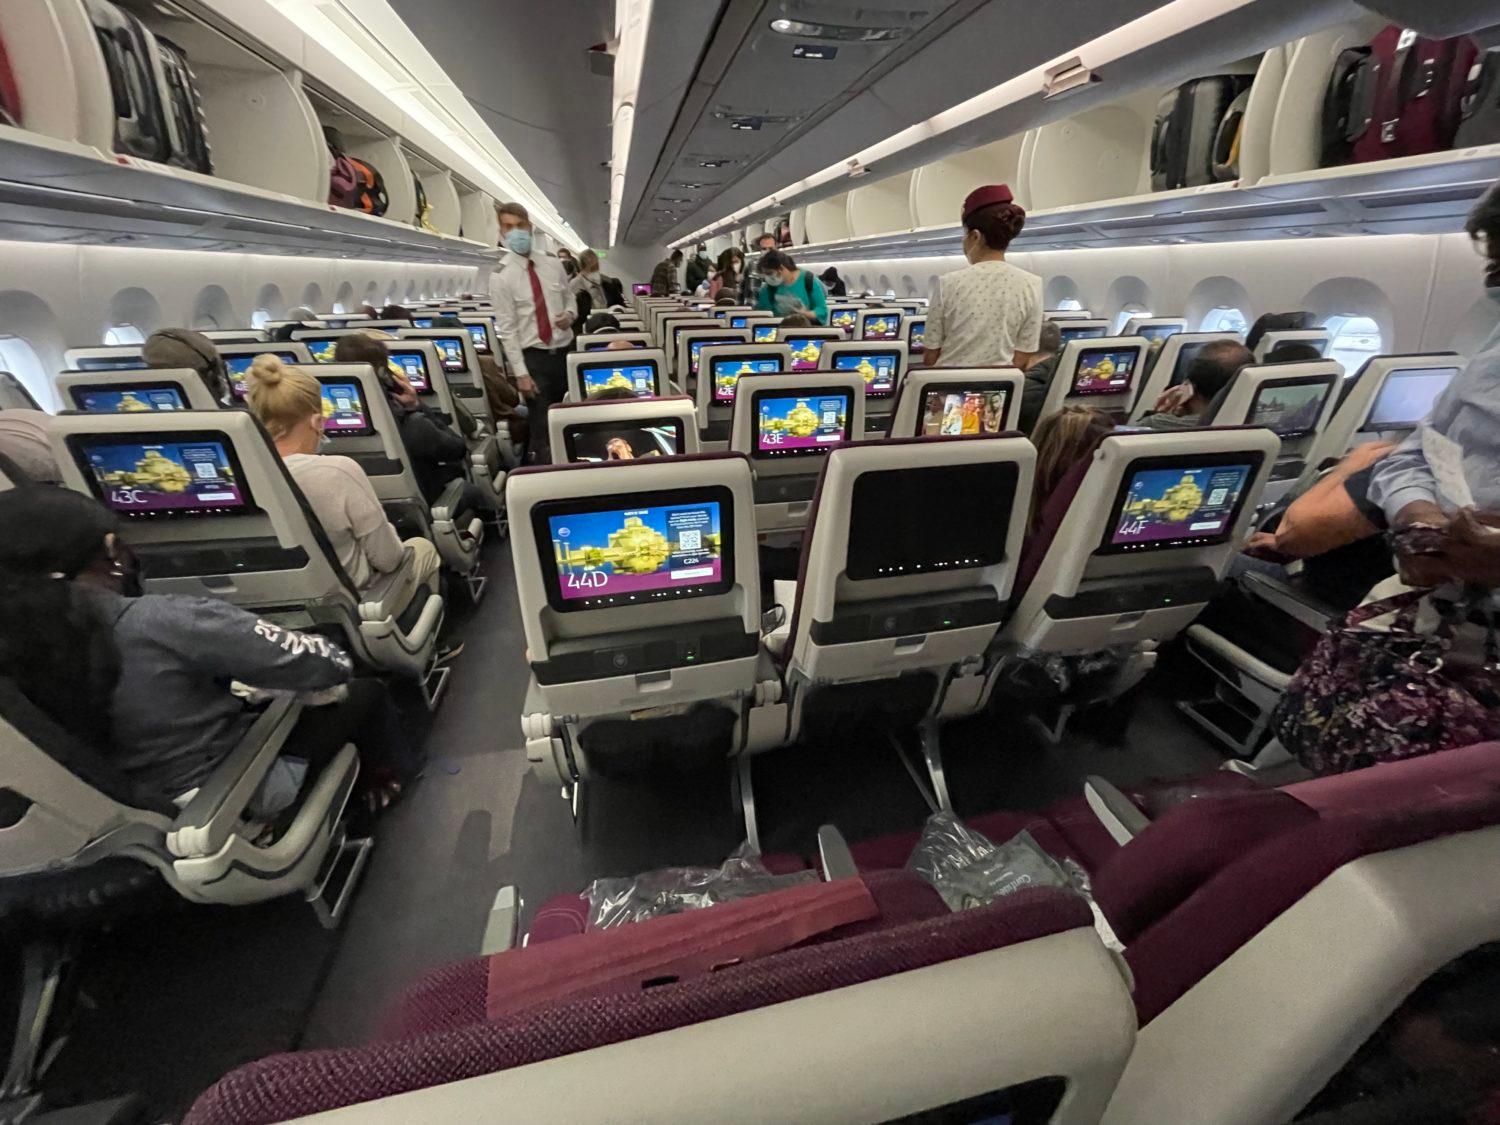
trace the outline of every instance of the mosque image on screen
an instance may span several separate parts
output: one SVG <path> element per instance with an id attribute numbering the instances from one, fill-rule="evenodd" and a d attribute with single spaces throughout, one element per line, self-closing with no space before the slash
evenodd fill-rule
<path id="1" fill-rule="evenodd" d="M 178 390 L 169 387 L 155 388 L 144 387 L 132 390 L 96 390 L 86 391 L 75 397 L 79 400 L 79 408 L 88 413 L 145 413 L 157 411 L 170 411 L 186 409 Z"/>
<path id="2" fill-rule="evenodd" d="M 872 355 L 840 354 L 834 360 L 834 369 L 840 371 L 853 371 L 862 377 L 867 395 L 884 398 L 894 392 L 897 362 L 897 356 L 893 353 Z"/>
<path id="3" fill-rule="evenodd" d="M 591 396 L 605 390 L 623 389 L 632 391 L 637 397 L 650 397 L 655 395 L 655 366 L 647 365 L 605 366 L 582 368 L 582 376 L 585 396 Z"/>
<path id="4" fill-rule="evenodd" d="M 733 358 L 713 360 L 714 384 L 714 398 L 717 402 L 724 403 L 733 401 L 738 380 L 745 375 L 780 373 L 781 369 L 781 362 L 775 358 L 741 360 Z"/>
<path id="5" fill-rule="evenodd" d="M 1111 541 L 1114 546 L 1133 548 L 1184 544 L 1221 538 L 1227 531 L 1250 473 L 1249 464 L 1184 468 L 1145 469 L 1136 472 L 1130 482 Z"/>
<path id="6" fill-rule="evenodd" d="M 769 397 L 758 399 L 757 450 L 763 453 L 792 452 L 825 448 L 844 440 L 847 428 L 848 400 L 841 395 Z"/>
<path id="7" fill-rule="evenodd" d="M 786 341 L 791 350 L 792 366 L 793 371 L 810 371 L 816 369 L 825 340 L 819 337 L 805 337 L 789 336 Z M 757 333 L 757 340 L 761 339 Z"/>
<path id="8" fill-rule="evenodd" d="M 120 512 L 153 513 L 162 511 L 241 507 L 245 501 L 223 446 L 217 442 L 193 442 L 150 444 L 130 443 L 91 446 L 87 453 L 89 464 L 108 504 Z"/>
<path id="9" fill-rule="evenodd" d="M 720 504 L 711 500 L 692 504 L 550 516 L 548 520 L 561 597 L 565 600 L 611 598 L 621 595 L 679 596 L 693 589 L 717 583 L 723 577 Z"/>
<path id="10" fill-rule="evenodd" d="M 1080 396 L 1122 393 L 1129 390 L 1139 353 L 1136 349 L 1088 349 L 1081 352 L 1071 394 Z"/>
<path id="11" fill-rule="evenodd" d="M 866 318 L 863 333 L 863 339 L 894 339 L 899 330 L 899 316 L 877 316 Z"/>

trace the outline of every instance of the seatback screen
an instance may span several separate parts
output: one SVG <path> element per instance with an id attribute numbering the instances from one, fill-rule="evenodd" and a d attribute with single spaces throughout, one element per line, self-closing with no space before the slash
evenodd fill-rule
<path id="1" fill-rule="evenodd" d="M 116 386 L 75 386 L 70 389 L 76 409 L 88 413 L 142 413 L 160 411 L 180 411 L 187 408 L 181 389 L 173 383 L 130 387 Z"/>
<path id="2" fill-rule="evenodd" d="M 777 330 L 778 326 L 774 324 L 759 323 L 752 326 L 752 342 L 762 343 L 767 342 L 775 342 L 777 338 Z"/>
<path id="3" fill-rule="evenodd" d="M 714 401 L 721 404 L 734 402 L 738 380 L 745 375 L 781 373 L 783 364 L 778 356 L 764 357 L 717 357 L 712 360 L 713 394 Z"/>
<path id="4" fill-rule="evenodd" d="M 739 344 L 745 342 L 737 337 L 710 337 L 701 339 L 695 339 L 689 342 L 689 369 L 691 374 L 696 376 L 699 372 L 702 347 L 716 345 Z"/>
<path id="5" fill-rule="evenodd" d="M 728 316 L 729 324 L 731 328 L 742 329 L 748 327 L 748 317 L 743 314 L 737 314 Z"/>
<path id="6" fill-rule="evenodd" d="M 1413 428 L 1428 416 L 1436 399 L 1460 371 L 1456 366 L 1451 368 L 1398 370 L 1390 372 L 1376 397 L 1366 421 L 1361 429 L 1369 431 L 1388 429 Z"/>
<path id="7" fill-rule="evenodd" d="M 649 296 L 651 292 L 651 288 L 649 283 L 632 283 L 632 295 L 637 296 Z"/>
<path id="8" fill-rule="evenodd" d="M 657 374 L 655 363 L 634 364 L 622 363 L 581 365 L 579 369 L 585 398 L 591 398 L 602 391 L 621 389 L 630 390 L 638 397 L 651 397 L 657 394 Z"/>
<path id="9" fill-rule="evenodd" d="M 1136 334 L 1151 341 L 1164 340 L 1170 336 L 1181 332 L 1185 329 L 1178 325 L 1146 325 L 1139 328 Z"/>
<path id="10" fill-rule="evenodd" d="M 290 352 L 269 351 L 252 354 L 224 356 L 224 361 L 229 378 L 231 393 L 238 400 L 243 400 L 247 397 L 249 389 L 246 376 L 256 357 L 261 354 L 273 354 L 284 363 L 290 364 L 299 362 L 298 357 Z"/>
<path id="11" fill-rule="evenodd" d="M 1092 327 L 1070 328 L 1062 323 L 1059 327 L 1062 343 L 1065 344 L 1073 340 L 1099 338 L 1105 335 L 1105 328 L 1096 326 Z"/>
<path id="12" fill-rule="evenodd" d="M 857 372 L 864 379 L 866 398 L 888 398 L 894 393 L 899 362 L 899 352 L 869 352 L 865 353 L 841 353 L 833 357 L 833 370 Z"/>
<path id="13" fill-rule="evenodd" d="M 362 397 L 360 385 L 356 382 L 332 381 L 320 380 L 325 433 L 332 437 L 370 434 L 372 427 Z"/>
<path id="14" fill-rule="evenodd" d="M 926 393 L 922 411 L 917 423 L 916 436 L 945 436 L 999 434 L 1003 429 L 1009 395 L 1009 387 L 998 388 L 930 390 Z"/>
<path id="15" fill-rule="evenodd" d="M 856 306 L 831 306 L 829 310 L 829 323 L 831 327 L 837 327 L 851 330 L 856 326 L 858 311 Z"/>
<path id="16" fill-rule="evenodd" d="M 1284 439 L 1304 436 L 1314 431 L 1332 386 L 1326 379 L 1317 379 L 1280 383 L 1272 382 L 1264 383 L 1256 390 L 1245 424 L 1267 427 Z"/>
<path id="17" fill-rule="evenodd" d="M 1140 354 L 1137 349 L 1090 348 L 1080 352 L 1070 394 L 1075 396 L 1114 395 L 1128 392 L 1132 385 Z"/>
<path id="18" fill-rule="evenodd" d="M 450 373 L 467 373 L 468 367 L 462 339 L 458 337 L 435 337 L 430 341 L 435 345 L 444 371 Z"/>
<path id="19" fill-rule="evenodd" d="M 852 580 L 892 578 L 995 565 L 1003 560 L 1019 468 L 1012 462 L 989 462 L 973 465 L 894 469 L 860 474 L 853 486 L 846 574 Z"/>
<path id="20" fill-rule="evenodd" d="M 99 357 L 84 357 L 76 360 L 76 369 L 80 371 L 109 371 L 143 369 L 146 365 L 140 355 Z"/>
<path id="21" fill-rule="evenodd" d="M 575 424 L 564 428 L 563 435 L 568 462 L 596 462 L 677 456 L 684 446 L 681 419 L 664 418 L 625 422 L 599 422 Z"/>
<path id="22" fill-rule="evenodd" d="M 1210 341 L 1181 343 L 1175 365 L 1170 378 L 1169 386 L 1178 386 L 1187 378 L 1187 374 L 1199 354 Z"/>
<path id="23" fill-rule="evenodd" d="M 910 328 L 908 350 L 910 354 L 922 354 L 925 346 L 925 318 L 912 321 Z"/>
<path id="24" fill-rule="evenodd" d="M 1228 539 L 1256 465 L 1254 459 L 1248 456 L 1233 461 L 1172 463 L 1170 458 L 1137 463 L 1128 471 L 1114 507 L 1104 548 L 1115 551 L 1135 551 L 1219 544 Z"/>
<path id="25" fill-rule="evenodd" d="M 485 325 L 481 324 L 466 324 L 465 327 L 477 352 L 482 355 L 492 354 Z"/>
<path id="26" fill-rule="evenodd" d="M 822 350 L 828 340 L 823 337 L 813 337 L 788 334 L 784 341 L 790 348 L 793 371 L 811 371 L 817 369 Z"/>
<path id="27" fill-rule="evenodd" d="M 848 392 L 815 392 L 810 394 L 792 395 L 758 394 L 755 403 L 756 427 L 755 447 L 757 455 L 779 457 L 824 453 L 846 439 L 851 403 Z"/>
<path id="28" fill-rule="evenodd" d="M 897 338 L 900 330 L 900 314 L 865 315 L 861 338 L 867 340 L 888 340 Z"/>
<path id="29" fill-rule="evenodd" d="M 393 373 L 403 375 L 417 393 L 428 393 L 431 389 L 431 385 L 426 356 L 419 350 L 388 349 L 389 366 Z"/>
<path id="30" fill-rule="evenodd" d="M 338 337 L 319 337 L 317 338 L 303 338 L 299 341 L 306 346 L 314 363 L 334 363 Z"/>
<path id="31" fill-rule="evenodd" d="M 193 438 L 186 435 L 173 435 L 173 440 L 121 441 L 117 436 L 89 439 L 80 447 L 80 458 L 104 504 L 118 512 L 136 517 L 178 514 L 236 514 L 249 508 L 249 496 L 225 443 L 221 438 Z"/>
<path id="32" fill-rule="evenodd" d="M 534 511 L 534 524 L 549 572 L 549 603 L 562 612 L 663 601 L 721 593 L 733 584 L 732 546 L 727 532 L 732 526 L 732 501 L 728 488 L 716 487 L 688 490 L 688 495 L 661 493 L 539 505 Z"/>
<path id="33" fill-rule="evenodd" d="M 434 317 L 428 317 L 414 316 L 412 322 L 414 327 L 421 329 L 432 329 L 434 322 Z"/>

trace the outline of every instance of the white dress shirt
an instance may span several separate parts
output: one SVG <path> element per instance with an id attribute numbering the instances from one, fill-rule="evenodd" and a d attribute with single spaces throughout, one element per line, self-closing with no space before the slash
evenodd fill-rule
<path id="1" fill-rule="evenodd" d="M 533 263 L 540 281 L 549 321 L 564 311 L 577 317 L 577 303 L 561 261 L 555 255 L 535 251 L 527 258 L 507 251 L 492 286 L 496 326 L 513 377 L 529 375 L 522 352 L 526 348 L 548 347 L 555 350 L 566 346 L 573 340 L 573 330 L 552 324 L 551 341 L 544 345 L 538 330 L 528 263 Z"/>

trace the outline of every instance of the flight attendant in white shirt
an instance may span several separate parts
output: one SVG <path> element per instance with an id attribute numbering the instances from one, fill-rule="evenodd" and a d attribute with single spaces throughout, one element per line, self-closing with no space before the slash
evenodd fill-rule
<path id="1" fill-rule="evenodd" d="M 530 416 L 528 460 L 545 462 L 548 442 L 547 413 L 549 406 L 562 400 L 566 392 L 566 355 L 571 349 L 574 336 L 572 327 L 577 315 L 577 302 L 562 262 L 554 255 L 533 251 L 532 225 L 524 205 L 508 202 L 496 207 L 502 240 L 508 250 L 492 288 L 497 329 L 512 374 L 520 384 L 528 375 L 537 388 L 538 401 Z"/>
<path id="2" fill-rule="evenodd" d="M 1024 227 L 1025 211 L 1016 204 L 1007 185 L 991 185 L 974 190 L 964 201 L 960 218 L 965 229 L 963 247 L 969 266 L 940 277 L 927 314 L 924 361 L 927 366 L 963 367 L 1013 364 L 1024 371 L 1040 348 L 1039 336 L 1042 319 L 1041 279 L 1005 261 L 1006 250 Z"/>

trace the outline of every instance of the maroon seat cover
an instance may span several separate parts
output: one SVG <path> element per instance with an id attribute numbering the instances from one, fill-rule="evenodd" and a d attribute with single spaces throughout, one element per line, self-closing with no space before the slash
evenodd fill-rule
<path id="1" fill-rule="evenodd" d="M 1091 915 L 1085 902 L 1069 892 L 1035 888 L 1014 894 L 992 906 L 919 920 L 789 950 L 688 981 L 654 987 L 628 997 L 593 998 L 537 1008 L 496 1021 L 480 1021 L 360 1047 L 280 1054 L 235 1070 L 202 1095 L 185 1118 L 188 1125 L 259 1125 L 490 1073 L 865 982 L 1089 925 Z M 480 959 L 447 970 L 446 984 L 471 986 L 482 1011 L 484 961 Z"/>

